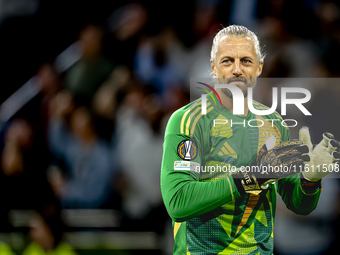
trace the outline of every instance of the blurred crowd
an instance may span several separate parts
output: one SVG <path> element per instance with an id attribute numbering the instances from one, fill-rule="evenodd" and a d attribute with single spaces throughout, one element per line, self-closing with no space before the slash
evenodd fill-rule
<path id="1" fill-rule="evenodd" d="M 162 4 L 149 1 L 134 2 L 118 1 L 113 5 L 106 5 L 105 15 L 96 14 L 86 19 L 82 13 L 80 20 L 74 13 L 74 26 L 69 16 L 65 17 L 75 31 L 68 30 L 68 40 L 76 39 L 82 57 L 66 71 L 60 72 L 56 69 L 53 61 L 60 46 L 56 40 L 48 44 L 54 57 L 23 60 L 26 64 L 22 69 L 34 70 L 27 75 L 33 76 L 39 86 L 39 93 L 1 127 L 0 232 L 9 232 L 13 230 L 8 215 L 9 211 L 15 209 L 35 209 L 43 216 L 34 219 L 33 226 L 43 226 L 52 216 L 58 218 L 61 209 L 114 209 L 123 213 L 119 229 L 129 231 L 154 231 L 162 235 L 169 218 L 162 203 L 159 184 L 163 137 L 168 118 L 175 110 L 190 102 L 190 78 L 210 78 L 210 50 L 213 37 L 221 28 L 230 24 L 244 25 L 256 32 L 267 54 L 262 75 L 263 78 L 335 78 L 340 75 L 340 69 L 337 61 L 340 56 L 340 5 L 335 1 L 311 0 L 247 0 L 213 1 L 197 0 L 187 2 L 173 1 Z M 302 245 L 288 246 L 284 239 L 291 231 L 277 225 L 277 254 L 320 254 L 330 250 L 339 234 L 335 232 L 339 213 L 337 179 L 330 179 L 325 182 L 330 187 L 321 198 L 330 210 L 321 210 L 302 220 L 298 220 L 279 206 L 277 222 L 285 223 L 297 221 L 300 229 L 309 228 L 300 237 Z M 339 104 L 339 87 L 333 84 L 309 88 L 319 97 L 313 97 L 307 108 L 313 113 L 314 120 L 301 118 L 301 124 L 309 125 L 314 136 L 319 138 L 326 129 L 340 138 L 339 120 L 329 118 L 336 115 Z M 51 8 L 57 6 L 58 18 L 68 7 L 67 1 L 38 1 L 0 0 L 0 36 L 10 34 L 9 29 L 32 16 L 42 22 Z M 318 223 L 325 227 L 317 234 L 329 237 L 316 253 L 305 250 L 305 243 L 309 244 L 308 234 L 319 227 Z M 265 83 L 259 90 L 260 102 L 270 105 L 272 83 Z M 17 77 L 13 77 L 14 85 L 2 86 L 4 101 L 19 85 Z M 17 41 L 11 50 L 8 39 L 0 43 L 0 54 L 9 50 L 16 51 Z M 56 239 L 51 245 L 40 245 L 46 250 L 55 248 L 61 238 L 57 230 Z M 10 53 L 6 53 L 0 65 L 5 70 Z M 72 10 L 83 2 L 73 0 L 71 6 Z M 88 7 L 96 1 L 84 1 L 83 5 Z M 20 76 L 20 69 L 16 69 L 17 74 L 12 76 Z M 31 236 L 36 237 L 32 226 Z"/>

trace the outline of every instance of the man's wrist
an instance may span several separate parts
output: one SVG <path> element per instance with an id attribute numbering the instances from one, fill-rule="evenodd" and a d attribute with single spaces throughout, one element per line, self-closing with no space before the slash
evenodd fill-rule
<path id="1" fill-rule="evenodd" d="M 262 189 L 261 189 L 257 179 L 255 176 L 256 175 L 249 175 L 249 173 L 244 169 L 240 169 L 239 171 L 232 175 L 235 184 L 241 196 L 247 193 L 257 195 L 261 193 Z"/>
<path id="2" fill-rule="evenodd" d="M 309 180 L 305 178 L 303 174 L 301 174 L 300 177 L 300 183 L 302 188 L 307 191 L 314 191 L 319 188 L 321 188 L 321 179 L 314 181 Z"/>

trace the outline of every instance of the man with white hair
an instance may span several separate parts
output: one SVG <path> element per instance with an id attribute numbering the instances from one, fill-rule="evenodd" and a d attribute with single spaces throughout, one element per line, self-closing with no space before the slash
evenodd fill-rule
<path id="1" fill-rule="evenodd" d="M 211 67 L 216 83 L 234 85 L 244 93 L 244 115 L 233 114 L 233 96 L 228 88 L 216 89 L 217 94 L 211 94 L 207 96 L 205 116 L 201 114 L 202 99 L 198 99 L 173 113 L 166 127 L 161 174 L 161 191 L 166 208 L 173 221 L 173 227 L 175 242 L 174 254 L 273 254 L 273 233 L 277 193 L 279 193 L 288 208 L 297 214 L 306 215 L 315 210 L 321 191 L 321 179 L 337 167 L 340 156 L 337 150 L 340 146 L 331 134 L 325 133 L 321 142 L 314 149 L 311 142 L 308 128 L 304 127 L 300 131 L 300 140 L 290 141 L 289 128 L 267 120 L 283 118 L 276 112 L 268 115 L 260 116 L 249 111 L 247 100 L 247 88 L 255 86 L 256 79 L 262 72 L 264 56 L 260 49 L 260 43 L 255 34 L 242 26 L 232 25 L 221 30 L 214 38 L 211 53 Z M 303 171 L 307 163 L 315 168 L 323 163 L 330 167 L 324 172 Z M 260 119 L 264 125 L 229 125 L 238 122 Z M 253 107 L 258 110 L 265 110 L 269 108 L 253 100 Z M 213 125 L 216 119 L 225 120 L 224 125 Z M 216 104 L 217 99 L 222 104 Z M 265 172 L 263 165 L 267 167 Z"/>

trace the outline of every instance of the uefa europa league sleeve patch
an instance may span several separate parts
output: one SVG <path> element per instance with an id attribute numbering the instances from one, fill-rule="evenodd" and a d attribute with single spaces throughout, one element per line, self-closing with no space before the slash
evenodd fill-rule
<path id="1" fill-rule="evenodd" d="M 197 148 L 196 144 L 193 141 L 189 140 L 184 140 L 180 142 L 177 148 L 177 151 L 180 158 L 186 160 L 192 160 L 196 158 L 197 156 Z"/>

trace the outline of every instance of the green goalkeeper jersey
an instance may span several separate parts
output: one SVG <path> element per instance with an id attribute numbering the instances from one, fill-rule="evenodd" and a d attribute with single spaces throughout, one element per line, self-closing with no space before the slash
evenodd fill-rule
<path id="1" fill-rule="evenodd" d="M 161 190 L 163 199 L 168 212 L 173 221 L 173 229 L 175 241 L 174 254 L 273 254 L 273 232 L 277 193 L 279 193 L 287 207 L 295 213 L 305 215 L 313 211 L 317 204 L 320 194 L 320 188 L 306 191 L 300 184 L 300 173 L 295 174 L 288 178 L 282 179 L 270 185 L 258 195 L 249 194 L 240 195 L 231 175 L 233 169 L 249 165 L 256 157 L 258 151 L 269 137 L 276 136 L 276 145 L 290 139 L 289 129 L 281 124 L 282 117 L 276 112 L 266 116 L 255 115 L 249 111 L 247 116 L 235 116 L 223 106 L 208 96 L 207 101 L 206 114 L 202 116 L 201 107 L 201 98 L 195 101 L 173 113 L 166 128 L 161 172 Z M 254 101 L 254 108 L 261 111 L 269 108 Z"/>

